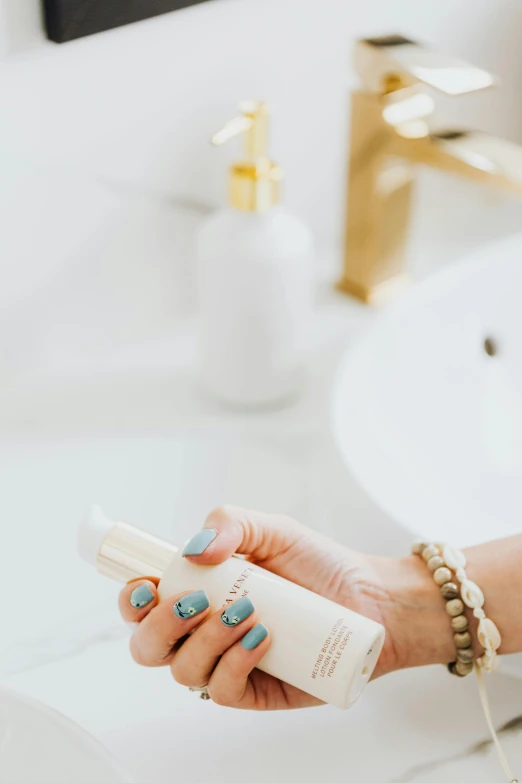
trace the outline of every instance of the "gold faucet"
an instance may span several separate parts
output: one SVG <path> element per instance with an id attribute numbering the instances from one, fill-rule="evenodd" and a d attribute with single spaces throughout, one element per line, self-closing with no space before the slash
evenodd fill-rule
<path id="1" fill-rule="evenodd" d="M 435 107 L 432 89 L 454 97 L 492 86 L 495 80 L 489 73 L 459 60 L 439 54 L 398 35 L 359 41 L 356 46 L 356 68 L 363 87 L 352 94 L 352 106 L 344 269 L 338 288 L 367 303 L 378 303 L 388 298 L 408 280 L 405 268 L 405 249 L 416 164 L 423 164 L 446 172 L 522 194 L 522 147 L 482 132 L 457 129 L 435 130 L 431 122 Z"/>

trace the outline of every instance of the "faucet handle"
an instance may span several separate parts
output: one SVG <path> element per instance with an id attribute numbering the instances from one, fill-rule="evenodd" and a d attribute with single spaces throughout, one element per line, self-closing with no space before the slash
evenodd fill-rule
<path id="1" fill-rule="evenodd" d="M 445 94 L 454 96 L 474 92 L 495 84 L 495 79 L 490 73 L 451 56 L 433 51 L 400 35 L 390 35 L 384 37 L 364 39 L 357 42 L 355 58 L 356 69 L 363 83 L 364 87 L 372 92 L 383 94 L 418 83 L 423 83 Z"/>

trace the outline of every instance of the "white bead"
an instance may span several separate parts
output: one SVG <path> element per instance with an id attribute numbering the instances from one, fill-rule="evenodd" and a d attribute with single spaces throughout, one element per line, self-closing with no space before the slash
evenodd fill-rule
<path id="1" fill-rule="evenodd" d="M 480 644 L 488 651 L 493 651 L 498 649 L 501 644 L 501 635 L 495 623 L 490 618 L 483 618 L 479 621 L 477 634 Z"/>
<path id="2" fill-rule="evenodd" d="M 482 607 L 484 603 L 484 596 L 481 589 L 472 581 L 468 579 L 463 579 L 461 586 L 461 597 L 465 604 L 470 608 Z"/>
<path id="3" fill-rule="evenodd" d="M 480 607 L 477 607 L 473 609 L 473 614 L 477 619 L 481 619 L 486 617 L 485 611 Z"/>
<path id="4" fill-rule="evenodd" d="M 464 554 L 461 550 L 456 549 L 447 544 L 445 544 L 443 548 L 443 556 L 447 566 L 454 570 L 461 568 L 465 568 L 467 563 L 466 558 Z"/>
<path id="5" fill-rule="evenodd" d="M 459 581 L 464 581 L 467 577 L 466 573 L 464 568 L 460 567 L 456 569 L 456 575 Z"/>

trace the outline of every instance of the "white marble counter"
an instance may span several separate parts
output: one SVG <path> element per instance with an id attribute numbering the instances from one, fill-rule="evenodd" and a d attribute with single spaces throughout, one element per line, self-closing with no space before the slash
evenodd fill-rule
<path id="1" fill-rule="evenodd" d="M 411 535 L 386 518 L 361 491 L 339 462 L 328 429 L 328 396 L 337 360 L 345 345 L 372 316 L 369 312 L 325 291 L 309 358 L 311 375 L 307 391 L 294 408 L 255 417 L 224 412 L 200 394 L 192 376 L 192 343 L 190 323 L 171 339 L 152 343 L 95 368 L 81 367 L 66 379 L 51 376 L 3 401 L 0 423 L 3 435 L 0 450 L 2 548 L 0 558 L 3 589 L 0 641 L 0 681 L 62 711 L 97 736 L 134 776 L 137 783 L 167 783 L 179 779 L 224 782 L 239 778 L 252 782 L 350 780 L 391 783 L 460 783 L 465 780 L 483 783 L 504 779 L 490 745 L 483 744 L 488 735 L 473 680 L 455 681 L 441 667 L 399 673 L 370 684 L 356 706 L 347 713 L 328 707 L 296 712 L 257 714 L 227 710 L 201 700 L 175 684 L 165 670 L 144 670 L 133 664 L 127 651 L 128 633 L 116 612 L 117 585 L 103 579 L 76 558 L 74 542 L 77 522 L 86 505 L 95 499 L 114 514 L 180 541 L 201 524 L 204 514 L 217 503 L 227 501 L 290 513 L 355 547 L 399 554 L 407 549 Z M 489 684 L 496 722 L 499 726 L 522 714 L 522 682 L 497 675 Z M 522 769 L 521 718 L 505 741 L 515 769 Z"/>

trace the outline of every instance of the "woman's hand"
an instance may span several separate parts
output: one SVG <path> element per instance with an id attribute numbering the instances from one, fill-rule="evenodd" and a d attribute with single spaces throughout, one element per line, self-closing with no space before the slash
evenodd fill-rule
<path id="1" fill-rule="evenodd" d="M 221 563 L 237 551 L 264 568 L 379 622 L 386 628 L 387 636 L 374 676 L 405 666 L 451 659 L 453 649 L 447 616 L 428 571 L 419 559 L 392 560 L 372 558 L 350 550 L 286 517 L 261 513 L 225 506 L 210 513 L 202 531 L 190 541 L 185 550 L 201 553 L 186 555 L 192 562 L 204 565 Z M 155 584 L 149 580 L 137 580 L 127 585 L 120 594 L 120 609 L 125 621 L 138 623 L 131 640 L 131 653 L 137 662 L 146 666 L 169 666 L 176 681 L 183 685 L 198 688 L 206 686 L 212 699 L 219 704 L 248 709 L 274 709 L 304 707 L 319 704 L 317 699 L 255 668 L 270 646 L 270 635 L 247 597 L 230 605 L 242 619 L 239 623 L 228 627 L 221 619 L 223 609 L 211 614 L 204 592 L 181 593 L 159 603 Z M 422 654 L 409 637 L 409 622 L 413 616 L 426 626 L 425 614 L 429 606 L 430 635 L 434 640 Z M 439 628 L 440 640 L 435 640 Z"/>

